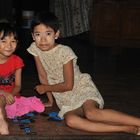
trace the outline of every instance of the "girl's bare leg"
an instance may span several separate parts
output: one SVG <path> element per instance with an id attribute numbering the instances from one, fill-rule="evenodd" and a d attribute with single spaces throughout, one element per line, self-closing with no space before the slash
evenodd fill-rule
<path id="1" fill-rule="evenodd" d="M 9 134 L 8 125 L 6 121 L 6 115 L 5 110 L 5 106 L 6 102 L 5 104 L 5 98 L 2 96 L 0 96 L 0 134 L 3 135 L 8 135 Z"/>
<path id="2" fill-rule="evenodd" d="M 122 125 L 131 125 L 135 126 L 140 127 L 140 118 L 124 113 L 110 109 L 100 109 L 97 107 L 97 103 L 92 100 L 89 100 L 85 102 L 83 106 L 83 110 L 86 118 L 91 121 L 98 121 L 108 123 L 114 123 Z"/>
<path id="3" fill-rule="evenodd" d="M 137 134 L 138 132 L 138 127 L 134 126 L 122 125 L 116 125 L 104 123 L 96 121 L 91 121 L 81 116 L 82 114 L 83 116 L 83 112 L 81 108 L 71 111 L 67 112 L 64 117 L 67 125 L 72 128 L 77 129 L 78 129 L 91 132 L 124 132 L 128 133 Z"/>
<path id="4" fill-rule="evenodd" d="M 53 105 L 53 98 L 52 93 L 48 92 L 46 94 L 48 98 L 48 101 L 44 103 L 45 107 L 52 107 Z"/>

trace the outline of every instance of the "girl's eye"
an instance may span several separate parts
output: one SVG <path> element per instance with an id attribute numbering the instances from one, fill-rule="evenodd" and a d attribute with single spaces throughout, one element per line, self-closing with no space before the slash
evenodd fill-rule
<path id="1" fill-rule="evenodd" d="M 1 42 L 3 43 L 7 43 L 5 42 L 7 41 L 2 39 Z"/>
<path id="2" fill-rule="evenodd" d="M 39 33 L 35 33 L 34 36 L 36 37 L 41 35 Z"/>
<path id="3" fill-rule="evenodd" d="M 51 35 L 51 32 L 47 32 L 46 35 Z"/>
<path id="4" fill-rule="evenodd" d="M 12 43 L 17 43 L 17 41 L 15 40 L 13 40 Z"/>
<path id="5" fill-rule="evenodd" d="M 17 42 L 17 40 L 13 39 L 12 42 Z"/>

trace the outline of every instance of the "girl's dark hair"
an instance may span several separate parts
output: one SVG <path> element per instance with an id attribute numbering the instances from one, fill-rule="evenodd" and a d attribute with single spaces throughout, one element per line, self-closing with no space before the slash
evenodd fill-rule
<path id="1" fill-rule="evenodd" d="M 34 17 L 31 23 L 31 32 L 35 31 L 34 30 L 34 27 L 40 24 L 43 24 L 50 27 L 56 32 L 57 32 L 59 28 L 59 24 L 58 19 L 53 13 L 49 12 L 39 12 L 41 13 L 37 13 Z"/>
<path id="2" fill-rule="evenodd" d="M 16 29 L 13 25 L 8 22 L 0 22 L 0 32 L 3 32 L 3 37 L 2 35 L 1 39 L 5 39 L 3 38 L 11 34 L 11 32 L 14 36 L 14 39 L 18 40 L 18 36 L 16 30 Z"/>

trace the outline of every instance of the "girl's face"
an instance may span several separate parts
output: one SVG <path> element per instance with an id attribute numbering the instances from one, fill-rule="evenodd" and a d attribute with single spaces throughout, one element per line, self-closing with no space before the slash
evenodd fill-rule
<path id="1" fill-rule="evenodd" d="M 42 50 L 43 51 L 47 51 L 55 47 L 56 43 L 55 45 L 55 39 L 57 39 L 59 35 L 59 31 L 55 32 L 54 31 L 51 27 L 47 26 L 43 25 L 45 24 L 40 24 L 36 26 L 35 25 L 34 32 L 32 34 L 33 39 L 35 42 L 38 48 Z"/>
<path id="2" fill-rule="evenodd" d="M 15 40 L 14 35 L 12 33 L 8 35 L 3 38 L 2 39 L 3 35 L 3 32 L 0 32 L 0 57 L 7 57 L 11 56 L 16 49 L 17 44 L 17 40 Z"/>

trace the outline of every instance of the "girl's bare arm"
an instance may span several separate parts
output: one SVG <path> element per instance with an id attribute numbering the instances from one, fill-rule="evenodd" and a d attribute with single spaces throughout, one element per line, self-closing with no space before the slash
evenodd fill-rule
<path id="1" fill-rule="evenodd" d="M 63 92 L 72 90 L 74 82 L 74 75 L 73 64 L 73 60 L 70 61 L 66 64 L 63 66 L 63 72 L 64 82 L 58 84 L 52 85 L 40 85 L 36 86 L 36 90 L 41 94 L 42 94 L 47 91 L 54 92 Z"/>
<path id="2" fill-rule="evenodd" d="M 37 70 L 40 83 L 44 85 L 48 85 L 47 74 L 39 58 L 40 57 L 34 57 L 35 62 Z M 47 92 L 46 94 L 47 94 L 48 99 L 51 105 L 52 103 L 53 105 L 53 97 L 51 92 Z"/>
<path id="3" fill-rule="evenodd" d="M 20 92 L 21 88 L 21 77 L 22 69 L 20 68 L 21 69 L 17 69 L 15 72 L 15 86 L 12 91 L 12 95 L 15 95 Z"/>

